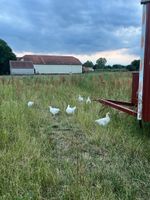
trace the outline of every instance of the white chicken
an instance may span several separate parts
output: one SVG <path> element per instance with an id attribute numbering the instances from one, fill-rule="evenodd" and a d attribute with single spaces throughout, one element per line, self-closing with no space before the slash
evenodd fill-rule
<path id="1" fill-rule="evenodd" d="M 89 103 L 90 105 L 91 101 L 90 97 L 88 97 L 86 101 L 86 105 L 87 104 Z"/>
<path id="2" fill-rule="evenodd" d="M 54 116 L 60 112 L 60 109 L 58 108 L 53 107 L 49 106 L 50 111 Z"/>
<path id="3" fill-rule="evenodd" d="M 109 113 L 110 114 L 109 112 L 107 113 L 105 118 L 102 118 L 95 120 L 95 122 L 102 126 L 106 126 L 110 121 Z"/>
<path id="4" fill-rule="evenodd" d="M 84 100 L 84 98 L 80 95 L 79 94 L 78 100 L 79 102 L 83 102 Z"/>
<path id="5" fill-rule="evenodd" d="M 30 101 L 27 103 L 28 107 L 32 107 L 34 104 L 34 102 L 32 101 Z"/>
<path id="6" fill-rule="evenodd" d="M 69 114 L 74 114 L 75 110 L 76 110 L 76 106 L 74 107 L 70 107 L 70 105 L 68 105 L 66 109 L 66 113 Z"/>

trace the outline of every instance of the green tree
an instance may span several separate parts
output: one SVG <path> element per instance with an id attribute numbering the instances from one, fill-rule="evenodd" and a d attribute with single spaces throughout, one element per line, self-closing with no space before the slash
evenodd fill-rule
<path id="1" fill-rule="evenodd" d="M 139 69 L 140 64 L 140 60 L 135 60 L 131 62 L 131 64 L 136 71 L 140 70 Z"/>
<path id="2" fill-rule="evenodd" d="M 97 69 L 101 69 L 105 68 L 105 66 L 107 62 L 106 58 L 100 58 L 96 60 L 96 65 L 95 65 Z"/>
<path id="3" fill-rule="evenodd" d="M 131 64 L 126 67 L 128 69 L 126 70 L 133 71 L 138 71 L 139 69 L 140 64 L 140 60 L 135 60 L 131 62 Z"/>
<path id="4" fill-rule="evenodd" d="M 86 61 L 83 65 L 84 67 L 88 67 L 93 68 L 94 65 L 93 62 L 88 60 L 89 61 Z"/>
<path id="5" fill-rule="evenodd" d="M 9 60 L 16 60 L 16 56 L 12 51 L 12 50 L 4 40 L 0 39 L 0 74 L 10 74 Z"/>
<path id="6" fill-rule="evenodd" d="M 120 64 L 115 64 L 111 67 L 114 69 L 122 69 L 126 67 Z"/>

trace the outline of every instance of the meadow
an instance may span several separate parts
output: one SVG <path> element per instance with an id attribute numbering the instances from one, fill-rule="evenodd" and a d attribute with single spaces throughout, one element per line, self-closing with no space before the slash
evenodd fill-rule
<path id="1" fill-rule="evenodd" d="M 85 97 L 90 96 L 91 99 L 100 98 L 108 98 L 120 100 L 130 101 L 132 80 L 131 79 L 131 74 L 127 72 L 118 72 L 112 73 L 108 72 L 107 73 L 59 76 L 44 76 L 0 77 L 0 200 L 27 200 L 31 199 L 38 200 L 121 200 L 146 200 L 150 199 L 150 125 L 145 123 L 143 129 L 140 129 L 136 118 L 117 111 L 109 107 L 105 107 L 94 101 L 90 104 L 80 103 L 76 100 L 79 94 Z M 103 118 L 108 111 L 110 112 L 111 122 L 105 127 L 98 126 L 94 121 L 102 116 Z M 74 115 L 69 116 L 64 112 L 68 104 L 78 107 Z M 49 111 L 49 105 L 59 107 L 62 111 L 54 118 Z M 35 102 L 34 107 L 28 108 L 27 103 L 30 100 Z"/>

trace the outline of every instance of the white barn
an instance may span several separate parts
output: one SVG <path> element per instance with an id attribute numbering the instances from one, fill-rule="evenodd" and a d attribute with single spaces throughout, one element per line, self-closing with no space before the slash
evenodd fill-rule
<path id="1" fill-rule="evenodd" d="M 82 63 L 76 58 L 72 56 L 62 56 L 44 55 L 26 55 L 21 58 L 22 61 L 30 61 L 33 63 L 36 75 L 37 74 L 63 74 L 78 73 L 82 73 Z"/>
<path id="2" fill-rule="evenodd" d="M 13 75 L 30 75 L 34 74 L 34 67 L 32 62 L 30 61 L 10 61 L 12 60 L 9 61 L 10 67 L 10 74 Z"/>

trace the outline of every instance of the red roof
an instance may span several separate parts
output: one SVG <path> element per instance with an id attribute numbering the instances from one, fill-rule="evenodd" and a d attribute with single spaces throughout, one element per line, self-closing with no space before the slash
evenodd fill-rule
<path id="1" fill-rule="evenodd" d="M 82 65 L 82 63 L 76 58 L 72 56 L 61 56 L 45 55 L 26 55 L 22 57 L 22 60 L 27 61 L 32 61 L 34 65 L 35 64 L 48 65 Z"/>
<path id="2" fill-rule="evenodd" d="M 34 67 L 32 62 L 30 61 L 11 61 L 9 62 L 10 64 L 10 68 L 14 68 L 21 69 L 19 68 L 24 69 L 33 69 Z"/>

